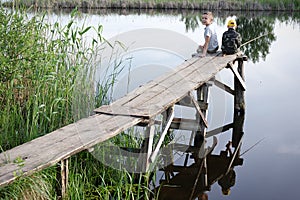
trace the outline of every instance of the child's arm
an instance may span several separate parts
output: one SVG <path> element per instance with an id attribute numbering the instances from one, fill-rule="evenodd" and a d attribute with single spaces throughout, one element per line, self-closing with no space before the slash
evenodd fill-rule
<path id="1" fill-rule="evenodd" d="M 208 36 L 205 37 L 205 42 L 203 46 L 203 52 L 201 56 L 201 57 L 205 57 L 207 52 L 209 41 L 210 43 L 210 37 Z"/>

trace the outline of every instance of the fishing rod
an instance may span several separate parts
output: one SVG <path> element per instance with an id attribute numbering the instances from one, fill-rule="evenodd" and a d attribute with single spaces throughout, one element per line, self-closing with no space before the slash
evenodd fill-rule
<path id="1" fill-rule="evenodd" d="M 266 138 L 263 138 L 261 139 L 249 148 L 247 150 L 240 154 L 240 156 L 241 156 L 248 152 L 249 151 L 261 142 Z"/>
<path id="2" fill-rule="evenodd" d="M 269 32 L 265 34 L 252 39 L 242 44 L 240 47 L 245 46 L 245 45 L 250 43 L 262 37 L 269 35 L 270 33 Z"/>

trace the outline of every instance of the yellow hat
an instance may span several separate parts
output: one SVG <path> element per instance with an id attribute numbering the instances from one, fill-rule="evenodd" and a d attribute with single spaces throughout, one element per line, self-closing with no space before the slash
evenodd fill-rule
<path id="1" fill-rule="evenodd" d="M 237 25 L 235 20 L 234 19 L 230 19 L 228 22 L 227 26 L 230 27 L 236 27 Z"/>

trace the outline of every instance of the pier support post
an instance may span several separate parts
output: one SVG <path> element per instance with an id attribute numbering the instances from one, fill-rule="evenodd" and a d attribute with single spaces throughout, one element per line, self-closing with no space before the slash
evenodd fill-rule
<path id="1" fill-rule="evenodd" d="M 237 153 L 237 158 L 239 158 L 240 150 L 241 149 L 237 149 L 241 140 L 241 138 L 244 134 L 243 129 L 245 113 L 246 104 L 245 103 L 245 97 L 244 93 L 245 93 L 244 89 L 240 83 L 240 82 L 236 76 L 235 75 L 234 82 L 234 89 L 235 87 L 234 94 L 234 117 L 233 121 L 232 140 L 232 146 L 239 151 Z M 238 64 L 237 71 L 242 79 L 245 81 L 244 62 L 242 62 L 247 60 L 247 57 L 243 56 L 237 58 Z"/>
<path id="2" fill-rule="evenodd" d="M 205 131 L 206 127 L 203 121 L 202 119 L 201 121 L 201 117 L 198 112 L 197 114 L 196 112 L 196 120 L 200 125 L 200 130 L 195 132 L 194 142 L 194 146 L 196 147 L 200 147 L 202 144 L 204 140 L 205 136 Z M 197 98 L 199 106 L 202 103 L 208 103 L 209 89 L 209 84 L 206 83 L 201 86 L 201 87 L 197 89 Z M 202 112 L 206 120 L 207 116 L 207 112 L 206 109 L 201 109 Z"/>
<path id="3" fill-rule="evenodd" d="M 244 93 L 244 89 L 241 84 L 241 82 L 235 75 L 234 80 L 234 111 L 235 113 L 238 112 L 244 113 L 245 111 L 245 102 Z M 245 81 L 244 70 L 244 64 L 243 62 L 245 58 L 243 57 L 237 59 L 238 63 L 237 71 L 242 79 Z"/>
<path id="4" fill-rule="evenodd" d="M 143 172 L 145 172 L 149 170 L 150 164 L 150 157 L 153 151 L 153 140 L 155 132 L 154 121 L 153 119 L 150 119 L 148 126 L 146 128 L 145 132 L 145 136 L 141 149 L 140 154 L 141 152 L 139 160 L 141 161 L 141 162 L 138 167 L 138 171 Z"/>
<path id="5" fill-rule="evenodd" d="M 63 159 L 65 160 L 61 160 L 57 165 L 57 180 L 58 182 L 57 187 L 57 193 L 58 199 L 64 199 L 67 193 L 68 177 L 68 159 Z"/>

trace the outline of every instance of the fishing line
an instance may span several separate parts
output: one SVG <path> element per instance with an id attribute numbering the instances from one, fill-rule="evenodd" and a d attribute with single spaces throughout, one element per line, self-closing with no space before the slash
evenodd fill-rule
<path id="1" fill-rule="evenodd" d="M 242 156 L 243 155 L 249 151 L 261 142 L 266 138 L 263 138 L 261 139 L 249 148 L 241 154 L 239 155 Z"/>

